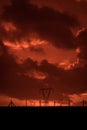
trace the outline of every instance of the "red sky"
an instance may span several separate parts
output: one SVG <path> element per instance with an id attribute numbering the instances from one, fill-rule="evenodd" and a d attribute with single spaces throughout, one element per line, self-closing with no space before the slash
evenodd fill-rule
<path id="1" fill-rule="evenodd" d="M 86 45 L 87 39 L 87 1 L 85 0 L 47 0 L 6 0 L 8 1 L 2 0 L 0 6 L 0 87 L 0 95 L 4 95 L 3 98 L 0 98 L 0 105 L 6 105 L 6 99 L 13 98 L 19 101 L 27 99 L 37 100 L 42 98 L 39 92 L 40 89 L 46 87 L 50 87 L 53 89 L 53 93 L 49 96 L 50 100 L 58 100 L 61 102 L 70 98 L 73 102 L 78 101 L 80 94 L 80 100 L 83 100 L 83 94 L 87 92 L 87 82 L 86 78 L 87 72 L 87 43 Z M 85 95 L 84 100 L 87 100 Z"/>

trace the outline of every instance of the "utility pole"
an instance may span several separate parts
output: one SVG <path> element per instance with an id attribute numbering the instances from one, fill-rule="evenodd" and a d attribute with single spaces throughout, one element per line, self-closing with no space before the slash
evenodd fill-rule
<path id="1" fill-rule="evenodd" d="M 27 108 L 27 100 L 26 98 L 25 105 Z"/>
<path id="2" fill-rule="evenodd" d="M 54 106 L 56 106 L 56 101 L 54 99 Z"/>
<path id="3" fill-rule="evenodd" d="M 84 99 L 82 103 L 83 107 L 85 106 L 85 101 Z"/>
<path id="4" fill-rule="evenodd" d="M 68 104 L 69 108 L 71 105 L 71 101 L 72 100 L 68 99 Z"/>
<path id="5" fill-rule="evenodd" d="M 41 100 L 39 100 L 39 105 L 41 108 Z"/>

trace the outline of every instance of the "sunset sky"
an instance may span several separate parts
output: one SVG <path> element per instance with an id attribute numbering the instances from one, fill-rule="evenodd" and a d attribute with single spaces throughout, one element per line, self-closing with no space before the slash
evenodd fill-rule
<path id="1" fill-rule="evenodd" d="M 24 105 L 24 100 L 32 100 L 37 101 L 43 98 L 40 92 L 41 88 L 52 88 L 52 92 L 50 93 L 49 100 L 57 100 L 61 103 L 62 101 L 67 102 L 68 99 L 72 100 L 73 103 L 77 103 L 83 100 L 87 100 L 87 0 L 1 0 L 0 3 L 0 106 L 4 105 L 8 105 L 10 99 L 14 99 L 16 104 L 20 105 Z"/>

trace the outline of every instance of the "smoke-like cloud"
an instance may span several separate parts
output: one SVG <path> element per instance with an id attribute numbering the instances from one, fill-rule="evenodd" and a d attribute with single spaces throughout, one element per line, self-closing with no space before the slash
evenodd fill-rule
<path id="1" fill-rule="evenodd" d="M 79 24 L 76 18 L 75 18 L 71 15 L 70 17 L 70 15 L 66 13 L 62 13 L 53 9 L 49 7 L 44 7 L 40 8 L 35 5 L 31 4 L 26 0 L 12 0 L 12 1 L 11 5 L 10 5 L 4 9 L 4 14 L 3 12 L 1 19 L 2 17 L 2 22 L 9 22 L 13 24 L 17 30 L 9 32 L 4 32 L 4 35 L 1 31 L 1 35 L 3 34 L 4 39 L 7 38 L 7 40 L 17 40 L 21 41 L 21 39 L 29 40 L 31 36 L 37 34 L 40 39 L 46 40 L 52 44 L 57 47 L 64 48 L 66 48 L 71 49 L 76 48 L 75 39 L 75 38 L 71 30 L 71 28 L 77 27 Z"/>
<path id="2" fill-rule="evenodd" d="M 47 6 L 53 8 L 53 9 L 67 12 L 70 14 L 72 14 L 76 16 L 81 24 L 81 26 L 87 26 L 87 16 L 86 18 L 87 14 L 87 1 L 85 0 L 61 0 L 63 1 L 59 0 L 47 0 L 49 1 L 45 0 L 36 0 L 38 1 L 34 0 L 31 0 L 31 4 L 32 3 L 39 6 L 40 7 Z"/>
<path id="3" fill-rule="evenodd" d="M 2 12 L 3 12 L 4 8 L 10 4 L 10 0 L 0 0 L 0 16 Z"/>
<path id="4" fill-rule="evenodd" d="M 81 31 L 79 33 L 77 37 L 77 41 L 80 51 L 78 54 L 79 60 L 80 60 L 80 64 L 87 65 L 87 28 L 86 28 Z"/>
<path id="5" fill-rule="evenodd" d="M 6 52 L 4 52 L 0 57 L 0 93 L 5 95 L 21 99 L 26 99 L 24 98 L 31 99 L 40 99 L 41 96 L 39 92 L 40 92 L 40 89 L 47 86 L 53 88 L 54 91 L 53 92 L 50 97 L 50 98 L 55 99 L 61 99 L 64 94 L 68 95 L 69 94 L 78 94 L 87 91 L 87 82 L 86 78 L 87 72 L 87 68 L 78 68 L 70 70 L 65 70 L 60 68 L 53 64 L 49 63 L 47 62 L 49 61 L 43 60 L 40 65 L 37 62 L 30 59 L 28 59 L 22 64 L 17 64 L 13 56 L 9 54 Z M 38 75 L 35 75 L 36 74 Z"/>

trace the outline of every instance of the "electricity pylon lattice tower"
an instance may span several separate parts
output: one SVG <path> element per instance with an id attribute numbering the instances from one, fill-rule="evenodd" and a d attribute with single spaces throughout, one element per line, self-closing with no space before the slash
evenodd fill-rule
<path id="1" fill-rule="evenodd" d="M 13 102 L 12 100 L 11 100 L 8 106 L 11 107 L 15 107 L 16 106 Z"/>
<path id="2" fill-rule="evenodd" d="M 42 96 L 46 107 L 47 106 L 49 105 L 49 99 L 52 89 L 53 88 L 45 88 L 47 87 L 40 89 L 41 93 Z M 40 107 L 41 105 L 41 100 L 40 102 Z"/>

